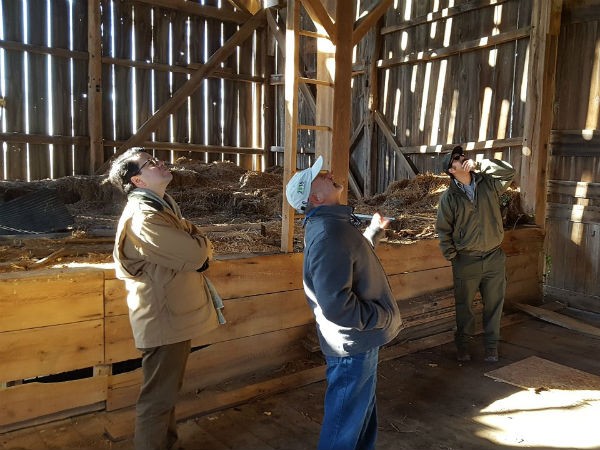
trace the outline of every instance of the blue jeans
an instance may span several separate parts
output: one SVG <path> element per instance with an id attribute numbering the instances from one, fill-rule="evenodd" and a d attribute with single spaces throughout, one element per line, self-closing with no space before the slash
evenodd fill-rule
<path id="1" fill-rule="evenodd" d="M 377 429 L 377 417 L 375 392 L 376 388 L 378 354 L 380 349 L 376 348 L 361 354 L 345 357 L 336 357 L 326 356 L 327 368 L 327 388 L 325 396 L 324 417 L 319 441 L 318 450 L 371 450 L 375 448 Z"/>

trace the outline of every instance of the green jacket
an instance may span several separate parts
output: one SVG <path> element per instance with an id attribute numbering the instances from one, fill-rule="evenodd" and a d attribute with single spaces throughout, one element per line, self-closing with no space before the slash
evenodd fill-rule
<path id="1" fill-rule="evenodd" d="M 440 198 L 438 206 L 436 229 L 440 240 L 440 247 L 445 259 L 452 260 L 459 252 L 468 252 L 483 253 L 488 252 L 500 246 L 502 242 L 504 233 L 502 217 L 500 207 L 500 196 L 507 189 L 514 177 L 515 171 L 508 163 L 495 159 L 483 159 L 478 165 L 479 172 L 472 172 L 476 185 L 474 202 L 470 201 L 465 194 L 452 179 L 449 187 Z"/>

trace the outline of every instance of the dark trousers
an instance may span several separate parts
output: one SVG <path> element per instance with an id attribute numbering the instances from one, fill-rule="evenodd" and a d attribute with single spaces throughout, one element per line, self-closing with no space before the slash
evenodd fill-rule
<path id="1" fill-rule="evenodd" d="M 181 388 L 186 365 L 192 342 L 188 341 L 146 349 L 141 349 L 143 353 L 142 360 L 143 382 L 136 407 L 136 416 L 134 446 L 136 450 L 169 450 L 177 441 L 177 436 L 175 416 L 175 407 L 178 393 Z"/>
<path id="2" fill-rule="evenodd" d="M 470 338 L 475 332 L 475 319 L 472 307 L 475 296 L 479 289 L 483 302 L 483 318 L 484 340 L 485 347 L 491 349 L 497 348 L 497 344 L 500 338 L 500 324 L 505 293 L 506 283 L 505 269 L 506 257 L 502 249 L 500 248 L 481 256 L 459 254 L 452 261 L 456 315 L 456 327 L 455 340 L 457 347 L 462 348 L 466 347 Z"/>

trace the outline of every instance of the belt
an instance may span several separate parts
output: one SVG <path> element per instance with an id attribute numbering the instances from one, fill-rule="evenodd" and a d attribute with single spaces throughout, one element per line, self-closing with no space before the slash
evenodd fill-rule
<path id="1" fill-rule="evenodd" d="M 462 256 L 479 257 L 484 257 L 494 252 L 500 248 L 499 246 L 487 251 L 461 251 L 457 253 Z"/>

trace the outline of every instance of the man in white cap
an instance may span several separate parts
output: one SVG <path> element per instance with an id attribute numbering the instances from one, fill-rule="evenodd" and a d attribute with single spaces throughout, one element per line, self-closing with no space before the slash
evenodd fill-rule
<path id="1" fill-rule="evenodd" d="M 393 340 L 402 328 L 401 316 L 383 268 L 374 251 L 376 239 L 389 222 L 376 213 L 363 236 L 357 227 L 361 223 L 352 215 L 352 207 L 340 204 L 340 197 L 343 187 L 336 183 L 331 172 L 321 170 L 323 162 L 320 156 L 312 167 L 298 172 L 292 177 L 286 187 L 286 196 L 290 205 L 299 212 L 306 214 L 303 274 L 304 287 L 308 302 L 315 315 L 320 346 L 327 363 L 327 384 L 323 422 L 318 446 L 318 450 L 372 450 L 375 446 L 377 431 L 377 420 L 375 390 L 379 347 Z"/>

